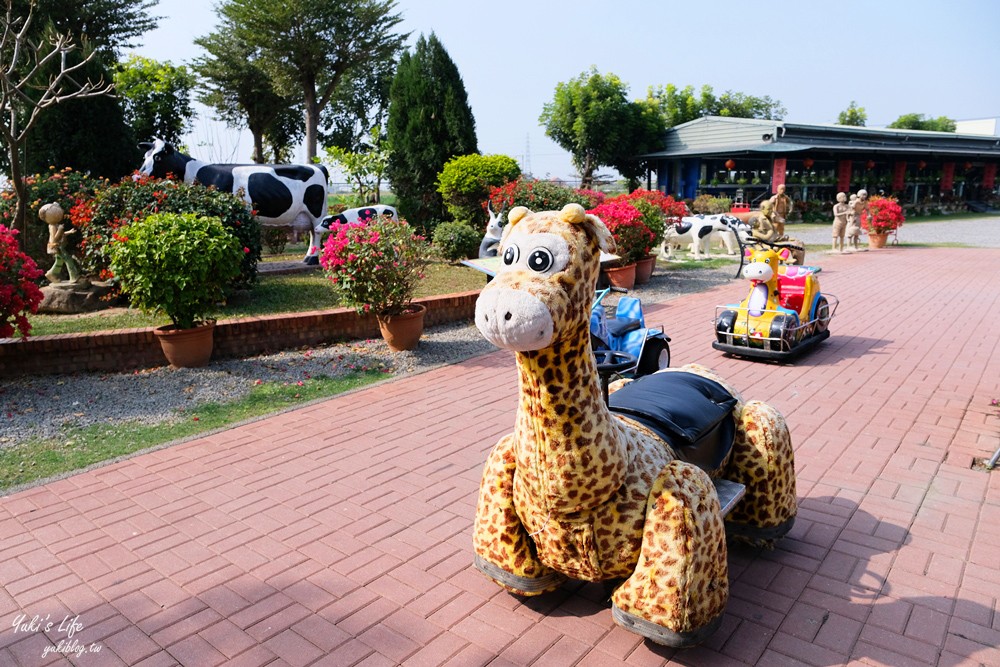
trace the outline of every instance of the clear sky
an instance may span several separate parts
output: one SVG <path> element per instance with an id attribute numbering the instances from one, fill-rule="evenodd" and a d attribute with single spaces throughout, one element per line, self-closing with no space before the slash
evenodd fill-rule
<path id="1" fill-rule="evenodd" d="M 884 126 L 907 112 L 962 120 L 1000 117 L 1000 0 L 883 0 L 824 2 L 805 0 L 695 0 L 681 3 L 674 0 L 398 0 L 396 7 L 412 45 L 420 34 L 435 33 L 461 72 L 475 119 L 480 152 L 510 154 L 539 177 L 573 177 L 569 155 L 546 137 L 538 121 L 543 105 L 551 100 L 556 85 L 595 67 L 602 73 L 614 73 L 629 85 L 632 99 L 644 97 L 648 87 L 671 83 L 679 87 L 711 85 L 717 95 L 729 90 L 776 99 L 787 108 L 787 122 L 832 123 L 853 100 L 867 111 L 869 127 Z M 211 32 L 217 20 L 212 5 L 204 0 L 161 0 L 152 13 L 163 17 L 157 30 L 146 35 L 136 53 L 182 65 L 201 53 L 192 40 Z M 205 110 L 186 142 L 196 157 L 214 161 L 247 160 L 253 148 L 248 135 L 237 136 L 209 120 L 211 113 Z"/>

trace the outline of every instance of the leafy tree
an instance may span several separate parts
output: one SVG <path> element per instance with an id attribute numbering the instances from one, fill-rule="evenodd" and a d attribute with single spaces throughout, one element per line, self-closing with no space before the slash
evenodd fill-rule
<path id="1" fill-rule="evenodd" d="M 254 147 L 252 159 L 258 163 L 266 162 L 265 142 L 271 147 L 276 162 L 289 153 L 291 146 L 301 139 L 303 132 L 301 109 L 292 99 L 279 93 L 263 64 L 259 49 L 241 40 L 231 24 L 224 19 L 217 31 L 194 41 L 210 55 L 195 60 L 191 66 L 200 77 L 198 100 L 211 107 L 229 127 L 248 128 L 253 137 Z"/>
<path id="2" fill-rule="evenodd" d="M 456 66 L 436 36 L 432 32 L 428 39 L 421 35 L 412 54 L 408 51 L 402 55 L 390 89 L 390 102 L 387 135 L 392 149 L 386 173 L 399 200 L 399 207 L 408 220 L 426 231 L 432 231 L 432 221 L 444 219 L 445 213 L 441 197 L 437 189 L 437 177 L 450 157 L 478 152 L 474 118 L 468 104 L 466 90 Z"/>
<path id="3" fill-rule="evenodd" d="M 867 120 L 867 115 L 864 107 L 859 107 L 856 102 L 852 100 L 848 108 L 839 114 L 837 123 L 841 125 L 864 127 Z"/>
<path id="4" fill-rule="evenodd" d="M 136 138 L 125 122 L 120 101 L 111 95 L 81 99 L 72 99 L 48 109 L 40 117 L 25 144 L 24 153 L 24 173 L 38 173 L 47 170 L 50 166 L 65 167 L 113 180 L 117 180 L 136 169 L 140 164 L 141 157 Z M 112 75 L 96 60 L 86 64 L 83 77 L 92 80 L 111 81 Z"/>
<path id="5" fill-rule="evenodd" d="M 505 184 L 518 178 L 522 173 L 517 161 L 507 155 L 492 155 L 486 156 L 473 154 L 453 158 L 446 163 L 438 177 L 437 187 L 449 212 L 455 220 L 472 223 L 478 226 L 491 189 Z"/>
<path id="6" fill-rule="evenodd" d="M 168 62 L 160 62 L 134 54 L 122 64 L 114 76 L 115 91 L 123 100 L 126 119 L 136 136 L 144 142 L 156 137 L 172 143 L 178 143 L 191 122 L 194 112 L 190 98 L 196 83 L 196 77 L 183 65 L 175 66 Z"/>
<path id="7" fill-rule="evenodd" d="M 382 135 L 381 128 L 376 126 L 369 133 L 369 144 L 363 144 L 360 151 L 352 151 L 336 146 L 326 147 L 327 158 L 339 166 L 348 178 L 355 186 L 360 205 L 380 202 L 381 183 L 387 167 L 390 151 Z"/>
<path id="8" fill-rule="evenodd" d="M 658 106 L 663 117 L 665 127 L 669 128 L 704 116 L 718 116 L 781 120 L 788 111 L 780 102 L 767 96 L 758 97 L 738 92 L 727 91 L 717 98 L 711 86 L 704 85 L 696 95 L 693 85 L 680 89 L 672 84 L 655 88 L 649 87 L 647 95 L 647 102 L 654 103 Z"/>
<path id="9" fill-rule="evenodd" d="M 294 3 L 283 0 L 224 0 L 217 11 L 230 24 L 239 40 L 259 50 L 262 67 L 270 75 L 276 91 L 301 103 L 304 111 L 305 137 L 308 160 L 316 157 L 320 116 L 337 92 L 342 81 L 354 71 L 394 58 L 407 36 L 391 32 L 402 20 L 400 15 L 393 13 L 395 0 L 300 0 Z"/>
<path id="10" fill-rule="evenodd" d="M 30 6 L 34 4 L 34 13 L 38 20 L 36 29 L 40 31 L 50 26 L 59 33 L 71 36 L 76 43 L 85 43 L 98 52 L 98 59 L 107 64 L 114 63 L 123 49 L 135 46 L 137 38 L 156 27 L 158 18 L 149 16 L 149 11 L 158 4 L 157 0 L 87 0 L 83 2 L 69 2 L 65 0 L 17 0 L 12 3 L 15 17 L 27 15 Z"/>
<path id="11" fill-rule="evenodd" d="M 641 109 L 627 99 L 628 86 L 613 74 L 602 75 L 594 68 L 567 82 L 557 84 L 553 100 L 545 105 L 539 121 L 545 128 L 546 135 L 571 154 L 572 162 L 581 175 L 581 188 L 590 188 L 593 181 L 594 173 L 601 165 L 629 164 L 623 157 L 623 148 L 630 152 L 645 141 L 645 125 Z M 636 135 L 644 135 L 637 142 Z"/>
<path id="12" fill-rule="evenodd" d="M 628 123 L 624 128 L 624 140 L 618 145 L 610 164 L 625 178 L 628 190 L 632 191 L 639 187 L 643 176 L 647 174 L 650 167 L 649 161 L 638 157 L 661 149 L 663 133 L 665 129 L 663 118 L 656 106 L 644 100 L 631 103 L 628 118 Z"/>
<path id="13" fill-rule="evenodd" d="M 935 119 L 931 118 L 927 118 L 922 114 L 911 113 L 902 115 L 895 121 L 888 125 L 889 128 L 946 132 L 956 132 L 956 125 L 955 121 L 944 116 L 939 117 Z"/>
<path id="14" fill-rule="evenodd" d="M 396 71 L 397 59 L 393 58 L 373 63 L 370 67 L 354 69 L 339 85 L 333 98 L 321 115 L 320 140 L 327 146 L 337 146 L 350 151 L 361 152 L 370 142 L 372 128 L 380 127 L 383 134 L 379 141 L 385 141 L 384 135 L 388 122 L 389 95 L 391 83 Z"/>
<path id="15" fill-rule="evenodd" d="M 31 133 L 44 110 L 67 100 L 106 95 L 110 88 L 102 82 L 82 78 L 86 64 L 95 57 L 92 51 L 71 60 L 78 48 L 69 35 L 49 33 L 44 40 L 33 38 L 32 27 L 34 15 L 31 9 L 23 16 L 14 16 L 12 3 L 8 0 L 7 12 L 0 22 L 0 106 L 6 112 L 0 125 L 0 137 L 6 150 L 11 182 L 17 200 L 13 228 L 24 232 L 26 203 L 22 152 Z"/>

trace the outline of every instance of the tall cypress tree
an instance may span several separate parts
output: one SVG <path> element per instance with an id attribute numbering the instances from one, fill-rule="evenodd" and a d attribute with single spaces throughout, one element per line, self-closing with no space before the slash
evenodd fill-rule
<path id="1" fill-rule="evenodd" d="M 466 90 L 456 66 L 436 36 L 432 33 L 426 40 L 421 34 L 412 55 L 409 51 L 402 56 L 391 86 L 387 136 L 392 150 L 387 171 L 387 176 L 397 197 L 400 211 L 411 222 L 428 234 L 434 223 L 445 218 L 446 214 L 441 196 L 437 190 L 437 177 L 446 162 L 454 157 L 478 152 L 474 118 L 468 103 Z"/>

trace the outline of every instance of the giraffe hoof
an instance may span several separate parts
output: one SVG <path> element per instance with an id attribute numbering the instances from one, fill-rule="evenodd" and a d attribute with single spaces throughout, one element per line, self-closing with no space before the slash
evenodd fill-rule
<path id="1" fill-rule="evenodd" d="M 554 590 L 567 580 L 566 576 L 558 572 L 552 571 L 540 577 L 534 578 L 525 577 L 511 573 L 492 563 L 487 561 L 477 554 L 474 558 L 474 565 L 481 572 L 508 590 L 520 595 L 530 596 L 537 595 Z"/>
<path id="2" fill-rule="evenodd" d="M 759 527 L 748 524 L 726 522 L 725 526 L 727 537 L 741 542 L 759 545 L 764 544 L 770 544 L 782 537 L 790 531 L 794 524 L 795 516 L 793 516 L 778 525 L 769 527 Z"/>
<path id="3" fill-rule="evenodd" d="M 688 648 L 698 645 L 714 633 L 722 623 L 724 612 L 720 613 L 705 625 L 690 631 L 682 632 L 677 632 L 624 611 L 613 604 L 612 609 L 613 620 L 624 628 L 646 638 L 655 643 L 675 648 Z"/>

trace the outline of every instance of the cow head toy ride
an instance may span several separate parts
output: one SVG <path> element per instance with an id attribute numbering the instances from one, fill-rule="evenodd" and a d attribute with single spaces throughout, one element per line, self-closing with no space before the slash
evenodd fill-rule
<path id="1" fill-rule="evenodd" d="M 165 178 L 171 175 L 181 178 L 187 183 L 197 183 L 240 195 L 255 211 L 261 225 L 286 226 L 310 230 L 310 244 L 303 262 L 309 264 L 318 264 L 320 236 L 328 229 L 329 221 L 323 226 L 327 211 L 327 171 L 322 165 L 207 164 L 178 151 L 172 144 L 159 139 L 141 143 L 140 147 L 146 150 L 140 172 L 158 178 Z"/>
<path id="2" fill-rule="evenodd" d="M 756 246 L 746 246 L 744 253 L 747 263 L 741 274 L 752 284 L 749 293 L 740 303 L 717 307 L 715 348 L 735 355 L 780 360 L 796 356 L 829 337 L 829 322 L 839 302 L 835 296 L 821 293 L 816 267 L 789 265 L 785 263 L 793 255 L 789 248 L 757 240 Z"/>
<path id="3" fill-rule="evenodd" d="M 612 593 L 612 618 L 623 627 L 659 643 L 683 648 L 701 642 L 720 625 L 728 597 L 726 533 L 756 542 L 777 539 L 791 528 L 796 512 L 793 454 L 787 424 L 775 408 L 758 401 L 744 401 L 737 391 L 707 369 L 694 365 L 660 371 L 625 384 L 604 401 L 590 340 L 590 309 L 603 250 L 612 250 L 613 241 L 603 222 L 574 203 L 560 210 L 533 213 L 522 207 L 511 209 L 500 246 L 501 267 L 477 300 L 476 325 L 489 341 L 516 354 L 520 398 L 513 432 L 500 440 L 489 455 L 482 477 L 473 538 L 476 568 L 506 590 L 519 595 L 536 595 L 555 590 L 568 578 L 595 581 L 625 580 Z"/>

